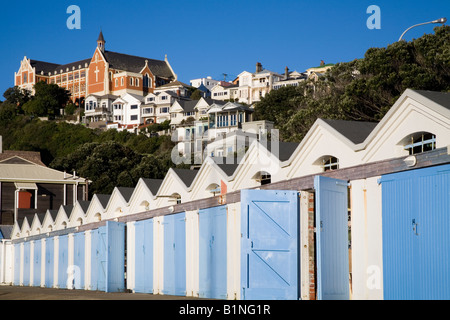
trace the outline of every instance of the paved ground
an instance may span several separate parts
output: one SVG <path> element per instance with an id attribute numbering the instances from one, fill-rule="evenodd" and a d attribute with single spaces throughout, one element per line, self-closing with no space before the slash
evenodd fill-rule
<path id="1" fill-rule="evenodd" d="M 178 296 L 159 295 L 136 293 L 108 293 L 97 291 L 77 290 L 55 289 L 51 288 L 29 287 L 0 285 L 0 300 L 195 300 L 199 300 L 198 298 Z"/>

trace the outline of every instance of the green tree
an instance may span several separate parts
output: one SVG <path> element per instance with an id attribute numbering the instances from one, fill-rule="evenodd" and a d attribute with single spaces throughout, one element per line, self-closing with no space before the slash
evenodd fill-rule
<path id="1" fill-rule="evenodd" d="M 27 115 L 38 116 L 47 116 L 54 117 L 60 115 L 60 109 L 64 108 L 70 97 L 69 92 L 55 84 L 48 84 L 42 81 L 34 84 L 35 94 L 33 98 L 23 105 L 23 109 Z"/>

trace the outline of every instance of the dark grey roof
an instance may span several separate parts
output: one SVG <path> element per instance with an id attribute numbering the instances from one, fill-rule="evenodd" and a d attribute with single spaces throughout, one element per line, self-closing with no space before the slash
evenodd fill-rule
<path id="1" fill-rule="evenodd" d="M 45 216 L 45 213 L 38 213 L 36 214 L 38 219 L 41 224 L 42 224 Z"/>
<path id="2" fill-rule="evenodd" d="M 154 196 L 155 195 L 156 195 L 161 185 L 163 180 L 161 179 L 154 179 L 142 178 L 143 181 L 150 190 Z"/>
<path id="3" fill-rule="evenodd" d="M 298 147 L 299 143 L 293 142 L 280 142 L 282 141 L 278 142 L 278 159 L 281 161 L 287 161 Z M 272 148 L 272 144 L 270 140 L 266 142 L 267 148 L 268 150 L 273 153 L 276 151 Z M 261 142 L 262 145 L 265 145 L 265 142 Z"/>
<path id="4" fill-rule="evenodd" d="M 0 239 L 11 239 L 11 234 L 13 229 L 13 225 L 0 225 Z"/>
<path id="5" fill-rule="evenodd" d="M 56 210 L 48 210 L 53 221 L 55 221 L 56 218 L 58 213 L 58 210 L 54 209 Z"/>
<path id="6" fill-rule="evenodd" d="M 89 206 L 90 202 L 91 201 L 83 201 L 79 200 L 78 202 L 80 205 L 84 213 L 86 213 L 87 210 Z"/>
<path id="7" fill-rule="evenodd" d="M 180 100 L 178 102 L 182 108 L 183 108 L 184 112 L 193 112 L 196 105 L 197 105 L 198 101 L 199 100 Z"/>
<path id="8" fill-rule="evenodd" d="M 51 63 L 35 60 L 30 60 L 30 65 L 36 69 L 36 74 L 40 74 L 42 70 L 45 74 L 48 74 L 48 72 L 52 72 L 56 70 L 60 65 L 59 64 Z"/>
<path id="9" fill-rule="evenodd" d="M 235 161 L 236 163 L 231 164 L 227 164 L 225 161 L 221 164 L 217 164 L 222 171 L 228 176 L 232 176 L 239 164 Z"/>
<path id="10" fill-rule="evenodd" d="M 107 205 L 111 196 L 112 195 L 100 194 L 96 194 L 97 197 L 104 209 Z"/>
<path id="11" fill-rule="evenodd" d="M 134 188 L 124 187 L 117 187 L 118 190 L 122 195 L 126 201 L 127 202 L 129 201 L 131 197 L 134 190 Z"/>
<path id="12" fill-rule="evenodd" d="M 86 62 L 88 67 L 89 66 L 91 59 L 90 57 L 89 59 L 85 59 L 78 61 L 62 65 L 57 66 L 53 71 L 57 71 L 57 73 L 61 73 L 61 69 L 63 73 L 68 72 L 65 70 L 69 69 L 69 71 L 72 71 L 73 67 L 75 67 L 75 70 L 79 69 L 79 66 L 81 66 L 81 68 L 85 68 L 85 66 Z"/>
<path id="13" fill-rule="evenodd" d="M 145 61 L 148 60 L 148 66 L 152 73 L 156 76 L 164 78 L 171 78 L 175 77 L 166 61 L 158 60 L 135 56 L 119 53 L 108 51 L 104 52 L 106 58 L 109 63 L 111 68 L 127 71 L 139 73 L 145 66 Z"/>
<path id="14" fill-rule="evenodd" d="M 184 169 L 180 169 L 174 168 L 176 169 L 173 169 L 178 176 L 183 182 L 187 187 L 189 187 L 195 178 L 195 177 L 198 172 L 197 170 Z"/>
<path id="15" fill-rule="evenodd" d="M 324 121 L 352 142 L 356 144 L 363 143 L 367 136 L 371 133 L 378 123 L 374 122 L 353 121 L 341 120 L 337 120 L 321 119 Z"/>
<path id="16" fill-rule="evenodd" d="M 72 211 L 74 206 L 72 205 L 64 205 L 62 206 L 68 217 L 69 217 Z"/>
<path id="17" fill-rule="evenodd" d="M 97 41 L 101 41 L 106 42 L 104 39 L 104 37 L 102 32 L 101 30 L 98 38 Z"/>
<path id="18" fill-rule="evenodd" d="M 450 92 L 439 92 L 435 91 L 419 90 L 412 90 L 423 96 L 446 108 L 450 110 Z"/>
<path id="19" fill-rule="evenodd" d="M 209 104 L 207 105 L 212 105 L 213 103 L 219 105 L 224 105 L 228 102 L 226 101 L 213 99 L 211 98 L 202 98 Z"/>

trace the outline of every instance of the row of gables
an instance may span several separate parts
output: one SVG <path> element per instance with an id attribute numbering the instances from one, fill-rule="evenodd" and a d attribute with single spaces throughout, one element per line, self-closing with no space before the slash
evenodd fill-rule
<path id="1" fill-rule="evenodd" d="M 226 159 L 219 163 L 218 159 L 207 157 L 198 170 L 170 169 L 163 180 L 141 178 L 134 188 L 115 187 L 111 195 L 94 195 L 90 202 L 78 201 L 75 205 L 62 206 L 57 210 L 48 210 L 45 214 L 35 215 L 33 219 L 25 219 L 15 224 L 12 234 L 13 239 L 21 238 L 106 220 L 110 220 L 127 215 L 165 207 L 249 188 L 256 188 L 261 185 L 262 177 L 269 177 L 270 182 L 278 182 L 313 174 L 317 174 L 324 171 L 324 159 L 335 159 L 338 169 L 346 168 L 366 163 L 408 155 L 405 145 L 410 144 L 410 138 L 417 132 L 428 132 L 436 136 L 433 147 L 438 148 L 450 145 L 450 110 L 429 98 L 428 94 L 407 89 L 379 124 L 342 121 L 336 120 L 332 122 L 318 119 L 300 144 L 279 143 L 277 148 L 274 141 L 269 145 L 264 141 L 254 141 L 238 163 L 228 163 Z M 433 93 L 445 98 L 446 93 Z"/>

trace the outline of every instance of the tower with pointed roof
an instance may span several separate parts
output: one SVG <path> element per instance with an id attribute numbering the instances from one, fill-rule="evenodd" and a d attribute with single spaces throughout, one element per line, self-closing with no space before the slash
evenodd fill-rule
<path id="1" fill-rule="evenodd" d="M 105 45 L 106 41 L 104 39 L 102 31 L 101 30 L 98 38 L 97 41 L 97 46 L 103 53 L 105 50 Z"/>

